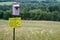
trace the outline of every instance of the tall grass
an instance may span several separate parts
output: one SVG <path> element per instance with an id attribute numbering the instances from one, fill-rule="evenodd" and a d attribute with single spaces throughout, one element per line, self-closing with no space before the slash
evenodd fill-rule
<path id="1" fill-rule="evenodd" d="M 60 22 L 53 22 L 53 21 L 22 21 L 22 27 L 16 28 L 16 37 L 15 38 L 16 40 L 60 40 Z M 9 28 L 7 26 L 8 25 L 8 22 L 4 20 L 0 20 L 1 23 L 0 23 L 0 40 L 12 40 L 13 39 L 13 29 L 12 28 Z M 2 23 L 2 24 L 1 24 Z"/>

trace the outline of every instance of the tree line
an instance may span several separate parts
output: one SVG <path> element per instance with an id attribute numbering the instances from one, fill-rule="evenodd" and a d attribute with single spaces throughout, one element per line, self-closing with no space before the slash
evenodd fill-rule
<path id="1" fill-rule="evenodd" d="M 47 6 L 47 7 L 37 7 L 37 8 L 34 8 L 34 7 L 32 8 L 32 7 L 26 7 L 20 10 L 20 14 L 19 17 L 21 17 L 23 20 L 51 20 L 51 21 L 60 21 L 60 6 L 56 5 Z M 6 8 L 3 8 L 2 10 L 0 10 L 0 19 L 5 19 L 5 20 L 8 20 L 9 18 L 12 18 L 14 16 L 12 15 L 12 9 L 11 6 L 8 7 L 5 6 Z M 11 9 L 9 9 L 10 7 Z M 0 7 L 1 7 L 1 6 Z M 0 8 L 1 9 L 1 8 Z M 7 9 L 8 9 L 8 10 Z"/>

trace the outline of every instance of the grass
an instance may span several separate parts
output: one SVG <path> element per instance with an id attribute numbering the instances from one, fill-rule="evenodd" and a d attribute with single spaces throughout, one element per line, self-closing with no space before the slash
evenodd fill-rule
<path id="1" fill-rule="evenodd" d="M 12 2 L 0 2 L 0 5 L 12 5 Z"/>
<path id="2" fill-rule="evenodd" d="M 60 22 L 52 21 L 33 21 L 29 20 L 31 21 L 23 20 L 22 23 L 22 27 L 16 28 L 16 40 L 60 40 Z M 12 32 L 13 32 L 12 28 L 9 28 L 8 25 L 8 21 L 4 20 L 0 20 L 0 40 L 12 40 L 13 39 L 12 34 L 13 36 Z"/>
<path id="3" fill-rule="evenodd" d="M 0 2 L 0 5 L 4 6 L 5 5 L 9 6 L 13 4 L 13 2 Z M 20 4 L 20 3 L 19 2 L 19 4 Z"/>

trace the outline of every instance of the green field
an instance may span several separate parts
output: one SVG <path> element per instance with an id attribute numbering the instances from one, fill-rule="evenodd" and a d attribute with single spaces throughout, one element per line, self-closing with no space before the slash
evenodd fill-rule
<path id="1" fill-rule="evenodd" d="M 23 20 L 22 23 L 22 27 L 16 28 L 16 40 L 60 40 L 60 22 L 52 21 L 33 21 L 29 20 L 31 21 L 25 20 Z M 12 31 L 13 33 L 12 28 L 9 28 L 8 25 L 8 21 L 6 20 L 0 20 L 0 40 L 12 40 L 13 39 L 12 34 L 13 36 Z"/>
<path id="2" fill-rule="evenodd" d="M 12 2 L 0 2 L 0 5 L 12 5 Z"/>
<path id="3" fill-rule="evenodd" d="M 1 6 L 6 5 L 12 5 L 14 3 L 12 2 L 0 2 L 0 5 L 3 5 Z"/>

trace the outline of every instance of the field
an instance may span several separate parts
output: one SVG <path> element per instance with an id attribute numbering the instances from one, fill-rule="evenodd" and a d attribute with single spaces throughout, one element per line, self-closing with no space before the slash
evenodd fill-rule
<path id="1" fill-rule="evenodd" d="M 12 2 L 0 2 L 0 5 L 12 5 Z"/>
<path id="2" fill-rule="evenodd" d="M 8 6 L 13 4 L 13 2 L 0 2 L 0 5 L 5 6 L 3 5 L 8 5 Z"/>
<path id="3" fill-rule="evenodd" d="M 60 22 L 52 21 L 34 21 L 28 20 L 30 21 L 26 20 L 22 20 L 22 27 L 16 28 L 16 40 L 60 40 Z M 6 20 L 0 20 L 0 40 L 12 40 L 13 39 L 12 34 L 13 36 L 12 32 L 13 34 L 13 29 L 8 27 L 8 21 Z"/>

